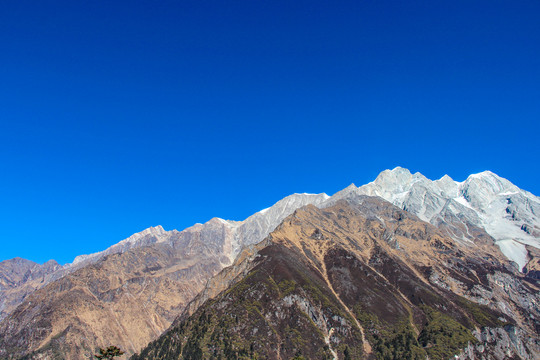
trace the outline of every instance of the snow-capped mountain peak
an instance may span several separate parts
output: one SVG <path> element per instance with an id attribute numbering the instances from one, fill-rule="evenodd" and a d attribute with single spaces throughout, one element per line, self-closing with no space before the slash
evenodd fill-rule
<path id="1" fill-rule="evenodd" d="M 447 175 L 438 180 L 433 181 L 418 173 L 413 174 L 405 168 L 397 167 L 392 170 L 384 170 L 374 181 L 355 189 L 347 189 L 361 195 L 379 196 L 399 207 L 413 213 L 425 221 L 438 225 L 443 225 L 449 235 L 458 241 L 469 242 L 475 239 L 472 228 L 484 229 L 496 242 L 507 257 L 517 263 L 520 271 L 529 260 L 527 246 L 540 247 L 540 220 L 536 214 L 540 214 L 540 198 L 519 188 L 508 180 L 488 171 L 470 175 L 464 182 L 457 182 Z M 343 191 L 335 195 L 344 196 Z"/>

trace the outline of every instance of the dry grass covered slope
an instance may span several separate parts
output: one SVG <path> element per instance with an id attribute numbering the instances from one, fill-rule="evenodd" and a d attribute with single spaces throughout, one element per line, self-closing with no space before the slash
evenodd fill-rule
<path id="1" fill-rule="evenodd" d="M 188 311 L 165 334 L 132 359 L 225 359 L 229 358 L 308 359 L 426 359 L 444 359 L 456 355 L 464 359 L 483 352 L 498 360 L 509 354 L 516 358 L 533 359 L 538 350 L 538 310 L 534 305 L 538 300 L 538 287 L 516 272 L 494 244 L 486 241 L 465 246 L 447 237 L 437 228 L 379 198 L 357 196 L 324 209 L 306 206 L 285 219 L 254 254 L 250 254 L 217 276 L 225 282 L 208 284 L 214 288 L 204 297 L 198 296 Z"/>

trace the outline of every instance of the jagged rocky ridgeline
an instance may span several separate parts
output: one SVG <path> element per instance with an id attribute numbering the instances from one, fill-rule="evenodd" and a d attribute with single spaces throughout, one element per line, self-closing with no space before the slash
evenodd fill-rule
<path id="1" fill-rule="evenodd" d="M 322 209 L 312 206 L 303 207 L 289 217 L 264 241 L 238 258 L 235 264 L 214 277 L 169 330 L 132 359 L 389 359 L 481 359 L 535 359 L 539 353 L 538 334 L 538 288 L 527 281 L 505 259 L 493 243 L 469 249 L 446 236 L 441 230 L 378 198 L 357 195 Z"/>
<path id="2" fill-rule="evenodd" d="M 268 304 L 288 303 L 289 316 L 309 319 L 317 326 L 316 336 L 297 334 L 298 342 L 323 341 L 326 350 L 317 355 L 300 346 L 285 345 L 281 358 L 293 350 L 306 358 L 322 356 L 359 358 L 382 351 L 393 343 L 378 344 L 374 334 L 398 333 L 415 346 L 409 351 L 437 359 L 425 332 L 444 323 L 463 338 L 449 348 L 465 349 L 460 356 L 470 358 L 484 347 L 499 360 L 506 343 L 516 357 L 529 358 L 538 337 L 538 292 L 536 280 L 539 273 L 539 198 L 489 172 L 473 175 L 460 184 L 446 176 L 435 182 L 401 168 L 382 172 L 374 182 L 360 187 L 352 185 L 331 197 L 324 194 L 294 194 L 240 222 L 215 218 L 182 231 L 166 231 L 160 227 L 147 229 L 99 253 L 78 257 L 74 263 L 62 267 L 55 263 L 41 266 L 21 260 L 0 263 L 0 319 L 5 318 L 0 324 L 0 359 L 49 358 L 59 354 L 66 359 L 90 358 L 95 348 L 115 344 L 125 349 L 128 355 L 139 351 L 174 323 L 168 334 L 181 326 L 185 327 L 184 337 L 194 333 L 185 324 L 193 321 L 201 309 L 218 300 L 241 282 L 257 287 L 246 279 L 257 279 L 257 283 L 265 283 L 265 278 L 247 276 L 259 265 L 268 272 L 263 252 L 271 251 L 284 260 L 278 268 L 285 271 L 282 286 L 295 282 L 290 298 L 271 292 Z M 410 323 L 386 324 L 359 332 L 370 308 L 360 313 L 341 291 L 350 285 L 344 277 L 333 278 L 325 259 L 334 255 L 351 261 L 373 275 L 381 300 L 399 296 L 398 314 L 405 310 L 411 317 Z M 296 273 L 323 278 L 312 284 L 342 315 L 343 328 L 350 327 L 348 337 L 339 340 L 335 327 L 312 320 L 310 311 L 318 307 L 325 320 L 329 309 L 319 307 Z M 427 292 L 414 293 L 415 302 L 388 276 L 373 263 L 373 249 L 380 249 L 389 257 L 394 272 L 409 272 L 415 289 L 424 285 Z M 300 207 L 294 216 L 306 211 L 323 223 L 307 237 L 280 238 L 276 235 L 287 223 L 284 219 Z M 328 236 L 330 222 L 315 211 L 325 211 L 339 206 L 347 215 L 335 220 L 356 222 L 359 228 L 340 230 L 343 237 Z M 360 241 L 350 234 L 370 238 L 369 252 L 358 250 Z M 254 343 L 251 352 L 275 357 Z M 321 249 L 308 241 L 329 239 Z M 209 356 L 207 344 L 199 341 L 199 350 Z M 280 339 L 292 337 L 281 328 L 277 329 Z M 432 304 L 423 295 L 446 299 Z M 487 325 L 474 317 L 486 316 L 491 322 Z M 365 287 L 367 279 L 359 280 L 353 287 Z M 186 344 L 176 341 L 182 355 Z M 421 224 L 408 228 L 402 221 Z M 229 346 L 227 351 L 249 351 Z M 301 268 L 286 270 L 293 262 Z M 448 318 L 458 319 L 457 323 L 448 324 Z M 244 321 L 247 327 L 252 319 L 248 316 Z M 388 211 L 400 219 L 388 218 Z M 351 266 L 344 259 L 343 270 Z M 477 343 L 471 336 L 486 340 Z M 266 312 L 250 307 L 267 317 Z M 377 232 L 371 226 L 378 221 Z M 252 331 L 262 331 L 257 325 Z M 368 222 L 355 219 L 365 217 Z M 279 228 L 262 242 L 275 228 Z"/>
<path id="3" fill-rule="evenodd" d="M 271 207 L 255 214 L 242 222 L 230 221 L 214 218 L 204 224 L 197 224 L 182 231 L 165 231 L 160 227 L 148 229 L 125 240 L 100 253 L 78 257 L 74 263 L 63 267 L 51 275 L 60 277 L 54 281 L 48 281 L 50 277 L 43 277 L 36 284 L 21 282 L 13 287 L 2 290 L 0 301 L 11 306 L 5 308 L 5 318 L 0 324 L 0 358 L 17 359 L 23 356 L 34 358 L 45 358 L 60 354 L 67 359 L 90 358 L 96 347 L 105 347 L 111 344 L 119 346 L 129 355 L 139 350 L 166 330 L 187 304 L 204 286 L 207 280 L 231 263 L 242 248 L 261 241 L 288 215 L 298 208 L 308 204 L 320 204 L 329 198 L 326 194 L 295 194 L 281 200 Z M 18 290 L 26 293 L 12 301 L 10 296 Z"/>

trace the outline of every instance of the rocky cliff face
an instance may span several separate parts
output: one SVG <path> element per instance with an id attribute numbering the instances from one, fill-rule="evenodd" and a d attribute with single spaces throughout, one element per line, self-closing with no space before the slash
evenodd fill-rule
<path id="1" fill-rule="evenodd" d="M 509 358 L 534 359 L 540 350 L 538 327 L 538 288 L 514 269 L 494 244 L 466 246 L 445 235 L 442 231 L 413 215 L 377 198 L 361 196 L 353 196 L 322 209 L 311 206 L 304 207 L 290 216 L 261 244 L 258 252 L 250 252 L 209 282 L 206 295 L 198 296 L 181 318 L 164 334 L 132 359 L 266 358 L 271 359 L 376 359 L 447 359 L 455 356 L 471 360 L 480 354 L 484 358 L 502 359 Z"/>
<path id="2" fill-rule="evenodd" d="M 140 247 L 147 246 L 164 241 L 169 237 L 170 233 L 164 230 L 162 226 L 157 226 L 148 228 L 140 232 L 134 234 L 128 238 L 121 241 L 115 244 L 103 251 L 91 254 L 77 256 L 71 264 L 67 264 L 66 268 L 73 269 L 77 269 L 98 261 L 102 258 L 108 255 L 125 252 L 130 249 Z"/>
<path id="3" fill-rule="evenodd" d="M 41 265 L 25 259 L 17 258 L 0 262 L 0 321 L 15 309 L 25 298 L 29 294 L 43 286 L 54 279 L 54 274 L 64 269 L 55 260 L 51 260 Z"/>
<path id="4" fill-rule="evenodd" d="M 520 272 L 531 259 L 525 246 L 540 248 L 540 198 L 526 191 L 520 189 L 507 180 L 489 171 L 471 175 L 464 182 L 456 182 L 446 175 L 439 180 L 431 181 L 419 173 L 411 174 L 407 169 L 399 168 L 385 170 L 371 183 L 358 187 L 353 185 L 338 194 L 334 198 L 352 193 L 363 195 L 379 196 L 399 207 L 416 215 L 421 219 L 437 226 L 455 240 L 466 243 L 473 241 L 489 241 L 483 233 L 485 232 L 494 239 L 506 257 L 515 262 Z"/>
<path id="5" fill-rule="evenodd" d="M 95 263 L 109 255 L 125 252 L 129 250 L 161 243 L 173 243 L 178 231 L 166 231 L 160 226 L 148 228 L 125 239 L 103 251 L 91 254 L 77 256 L 72 263 L 61 266 L 52 260 L 42 265 L 24 259 L 18 258 L 0 262 L 0 321 L 13 311 L 28 295 L 54 281 L 81 268 Z M 210 242 L 227 243 L 222 254 L 227 257 L 230 264 L 241 250 L 245 246 L 259 242 L 280 223 L 283 218 L 299 207 L 309 204 L 317 205 L 329 198 L 326 194 L 294 194 L 281 200 L 269 208 L 255 214 L 243 221 L 232 221 L 215 218 L 227 226 L 228 237 L 220 236 Z M 204 231 L 206 225 L 196 224 L 192 229 Z"/>
<path id="6" fill-rule="evenodd" d="M 52 259 L 42 265 L 20 258 L 13 259 L 0 262 L 0 321 L 12 312 L 28 295 L 54 281 L 81 268 L 94 263 L 106 256 L 112 254 L 124 252 L 131 248 L 139 247 L 156 243 L 168 236 L 169 233 L 164 230 L 161 226 L 149 228 L 141 232 L 137 233 L 101 252 L 88 255 L 81 255 L 75 258 L 73 263 L 62 266 Z"/>
<path id="7" fill-rule="evenodd" d="M 473 175 L 460 184 L 446 176 L 436 182 L 402 168 L 385 171 L 372 183 L 359 187 L 352 185 L 330 198 L 325 194 L 294 194 L 240 222 L 216 218 L 181 231 L 150 228 L 98 253 L 77 257 L 74 262 L 63 267 L 51 262 L 42 266 L 20 259 L 0 263 L 0 321 L 0 359 L 52 359 L 59 356 L 66 359 L 90 358 L 96 348 L 115 344 L 132 355 L 172 325 L 172 329 L 183 327 L 182 340 L 163 340 L 181 346 L 149 353 L 144 358 L 161 354 L 209 354 L 208 338 L 193 338 L 199 345 L 184 353 L 185 339 L 210 329 L 194 321 L 202 309 L 220 299 L 221 310 L 206 312 L 204 321 L 218 321 L 225 310 L 235 312 L 250 308 L 249 314 L 237 315 L 240 330 L 233 336 L 229 327 L 214 329 L 212 341 L 228 338 L 221 349 L 212 348 L 223 357 L 259 353 L 274 359 L 295 356 L 342 358 L 385 357 L 391 346 L 409 358 L 451 353 L 463 357 L 499 356 L 494 344 L 507 343 L 516 358 L 529 359 L 538 339 L 539 224 L 537 215 L 540 211 L 538 198 L 490 172 Z M 247 350 L 238 345 L 263 330 L 283 347 L 277 353 L 255 344 Z M 440 351 L 437 327 L 450 327 L 459 338 Z M 270 323 L 251 327 L 252 316 L 260 313 Z M 270 273 L 279 290 L 266 288 L 271 281 L 263 277 Z M 240 291 L 224 298 L 226 292 L 241 283 Z M 284 319 L 296 319 L 301 328 L 296 328 Z M 247 293 L 248 303 L 236 297 Z M 265 313 L 266 305 L 275 310 L 273 314 Z M 304 335 L 303 331 L 309 328 L 313 335 Z M 386 302 L 390 303 L 385 309 L 377 306 Z M 402 340 L 411 346 L 402 348 Z M 263 312 L 256 302 L 264 304 Z"/>
<path id="8" fill-rule="evenodd" d="M 31 358 L 52 358 L 58 354 L 67 359 L 91 358 L 96 348 L 114 344 L 125 350 L 128 355 L 137 351 L 168 328 L 173 320 L 181 313 L 185 306 L 203 287 L 207 280 L 231 263 L 242 248 L 259 242 L 288 215 L 298 207 L 311 203 L 320 204 L 329 197 L 325 195 L 295 194 L 282 200 L 270 208 L 258 213 L 241 222 L 229 221 L 215 218 L 204 224 L 197 224 L 183 231 L 164 231 L 161 227 L 151 228 L 127 239 L 100 253 L 78 257 L 73 263 L 57 271 L 63 275 L 55 281 L 41 284 L 40 289 L 21 298 L 22 302 L 0 325 L 0 358 L 17 359 L 24 356 Z M 19 272 L 24 272 L 24 267 L 18 267 Z"/>

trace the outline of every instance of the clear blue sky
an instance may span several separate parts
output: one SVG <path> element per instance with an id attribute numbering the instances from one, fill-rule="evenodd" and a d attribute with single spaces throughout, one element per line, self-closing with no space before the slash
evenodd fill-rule
<path id="1" fill-rule="evenodd" d="M 293 192 L 336 192 L 353 182 L 359 185 L 373 180 L 380 171 L 400 165 L 435 179 L 446 173 L 461 182 L 468 174 L 488 169 L 540 196 L 539 140 L 540 126 L 540 1 L 203 1 L 0 1 L 0 242 L 0 261 L 17 256 L 40 262 L 53 258 L 64 264 L 79 254 L 99 251 L 147 227 L 160 224 L 167 229 L 181 229 L 216 216 L 239 221 Z"/>

